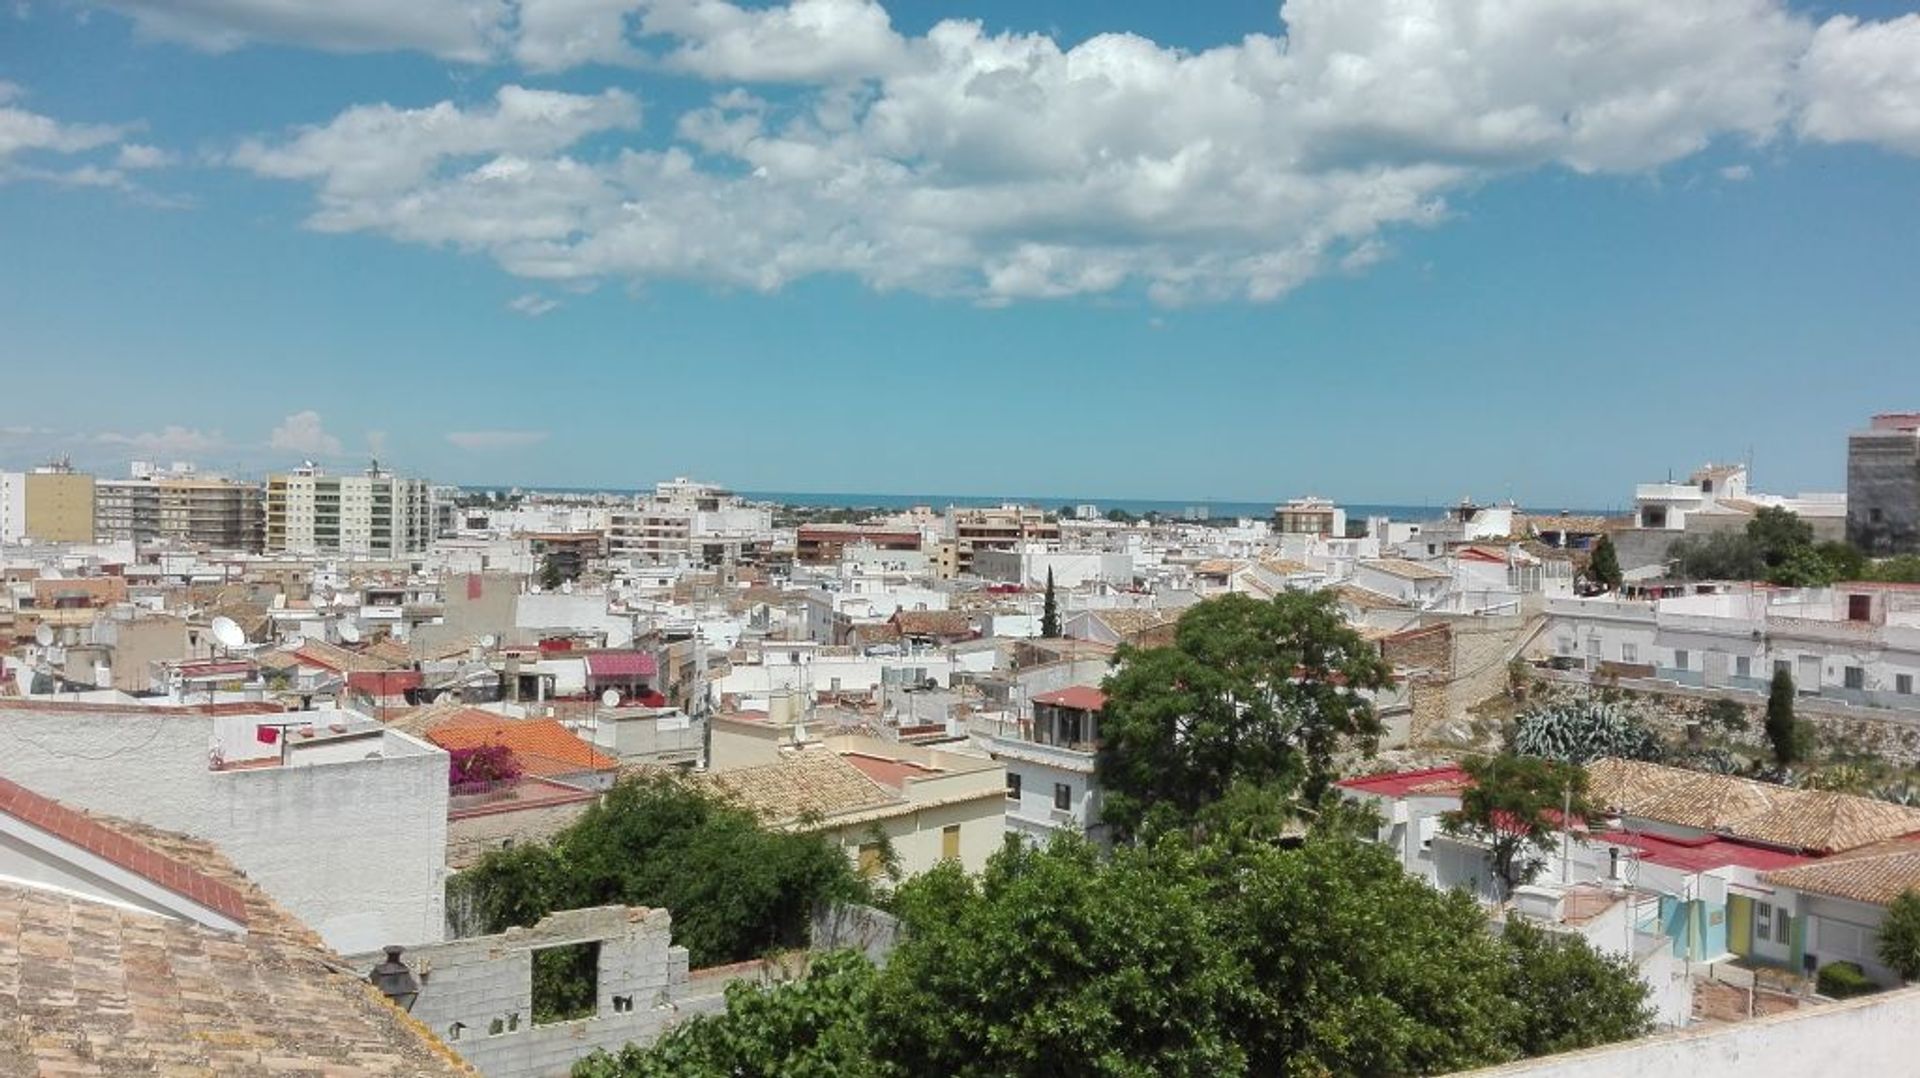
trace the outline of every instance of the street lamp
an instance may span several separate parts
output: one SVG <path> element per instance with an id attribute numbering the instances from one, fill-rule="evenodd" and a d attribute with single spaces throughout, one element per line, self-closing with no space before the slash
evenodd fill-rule
<path id="1" fill-rule="evenodd" d="M 412 971 L 400 958 L 404 948 L 398 945 L 388 945 L 384 948 L 386 959 L 374 967 L 369 976 L 369 981 L 402 1010 L 410 1011 L 419 994 L 420 983 Z"/>

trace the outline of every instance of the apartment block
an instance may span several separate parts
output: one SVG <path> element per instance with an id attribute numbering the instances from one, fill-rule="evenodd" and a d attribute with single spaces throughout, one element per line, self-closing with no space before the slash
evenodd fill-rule
<path id="1" fill-rule="evenodd" d="M 956 572 L 970 575 L 974 570 L 973 561 L 975 552 L 982 550 L 1012 550 L 1029 542 L 1057 542 L 1060 537 L 1060 526 L 1040 510 L 1016 506 L 956 509 L 952 513 Z"/>
<path id="2" fill-rule="evenodd" d="M 95 530 L 100 539 L 145 542 L 157 539 L 217 549 L 256 552 L 262 549 L 264 538 L 264 495 L 260 486 L 215 476 L 198 476 L 190 465 L 177 465 L 164 473 L 137 461 L 131 478 L 101 481 L 96 484 Z"/>
<path id="3" fill-rule="evenodd" d="M 273 552 L 361 555 L 377 558 L 407 556 L 425 551 L 432 539 L 434 518 L 430 488 L 425 480 L 401 478 L 373 467 L 360 476 L 328 476 L 310 463 L 289 473 L 269 476 L 266 494 L 265 550 Z"/>
<path id="4" fill-rule="evenodd" d="M 5 484 L 11 490 L 0 510 L 0 518 L 7 518 L 9 529 L 17 526 L 19 533 L 12 541 L 22 538 L 45 543 L 91 543 L 94 539 L 94 476 L 75 472 L 66 463 L 56 463 L 25 473 L 14 473 Z"/>
<path id="5" fill-rule="evenodd" d="M 1847 540 L 1872 556 L 1920 552 L 1920 412 L 1874 415 L 1867 430 L 1850 435 L 1848 446 Z"/>

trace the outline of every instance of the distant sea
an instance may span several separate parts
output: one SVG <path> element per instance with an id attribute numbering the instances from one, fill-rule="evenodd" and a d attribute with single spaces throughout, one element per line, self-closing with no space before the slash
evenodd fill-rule
<path id="1" fill-rule="evenodd" d="M 740 490 L 735 493 L 750 500 L 798 507 L 897 510 L 923 505 L 936 509 L 989 507 L 1016 504 L 1051 510 L 1087 504 L 1096 505 L 1102 515 L 1117 508 L 1138 517 L 1153 511 L 1171 518 L 1207 517 L 1211 519 L 1270 518 L 1280 501 L 1184 500 L 1015 495 L 1001 496 L 833 492 L 756 491 Z M 1384 516 L 1403 521 L 1425 521 L 1443 516 L 1449 507 L 1430 505 L 1347 503 L 1335 501 L 1356 522 L 1372 516 Z M 552 493 L 632 495 L 649 491 L 538 487 Z M 1567 511 L 1579 514 L 1604 515 L 1605 511 L 1572 508 Z M 1560 506 L 1549 510 L 1531 510 L 1540 514 L 1561 512 Z"/>

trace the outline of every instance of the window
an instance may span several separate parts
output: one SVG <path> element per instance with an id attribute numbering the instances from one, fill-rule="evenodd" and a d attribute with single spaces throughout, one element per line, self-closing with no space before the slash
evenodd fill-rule
<path id="1" fill-rule="evenodd" d="M 1782 944 L 1790 943 L 1792 917 L 1782 907 L 1775 920 L 1775 941 Z"/>
<path id="2" fill-rule="evenodd" d="M 1007 773 L 1006 778 L 1006 797 L 1010 800 L 1016 801 L 1020 800 L 1022 792 L 1022 775 L 1015 773 Z"/>
<path id="3" fill-rule="evenodd" d="M 1864 669 L 1857 666 L 1848 666 L 1844 668 L 1843 683 L 1845 688 L 1853 690 L 1864 690 Z"/>
<path id="4" fill-rule="evenodd" d="M 857 858 L 857 869 L 860 876 L 865 879 L 871 879 L 881 874 L 884 869 L 884 864 L 880 842 L 872 842 L 859 844 Z"/>
<path id="5" fill-rule="evenodd" d="M 1773 673 L 1776 675 L 1783 673 L 1791 675 L 1792 671 L 1792 664 L 1790 660 L 1776 659 L 1773 663 Z"/>
<path id="6" fill-rule="evenodd" d="M 960 860 L 960 845 L 961 829 L 959 824 L 943 826 L 941 837 L 941 858 L 948 860 Z"/>
<path id="7" fill-rule="evenodd" d="M 1755 906 L 1754 919 L 1754 931 L 1755 939 L 1762 941 L 1771 940 L 1773 933 L 1773 906 L 1766 902 L 1757 902 Z"/>
<path id="8" fill-rule="evenodd" d="M 1071 787 L 1065 783 L 1055 783 L 1054 788 L 1054 809 L 1061 811 L 1069 811 L 1071 806 Z"/>
<path id="9" fill-rule="evenodd" d="M 1895 690 L 1898 694 L 1907 695 L 1913 694 L 1913 676 L 1909 674 L 1898 674 L 1895 678 Z"/>
<path id="10" fill-rule="evenodd" d="M 1623 643 L 1621 647 L 1621 653 L 1622 661 L 1626 663 L 1637 663 L 1637 645 L 1632 643 Z"/>
<path id="11" fill-rule="evenodd" d="M 1747 678 L 1751 677 L 1752 661 L 1750 657 L 1744 656 L 1740 656 L 1735 658 L 1735 676 L 1743 678 Z"/>
<path id="12" fill-rule="evenodd" d="M 1680 670 L 1687 670 L 1689 667 L 1689 654 L 1687 650 L 1683 649 L 1676 649 L 1674 652 L 1674 668 Z"/>
<path id="13" fill-rule="evenodd" d="M 590 1017 L 598 1011 L 597 987 L 600 945 L 599 940 L 535 950 L 532 955 L 532 999 L 534 1024 L 539 1025 Z M 516 1014 L 509 1019 L 509 1030 L 518 1026 Z"/>

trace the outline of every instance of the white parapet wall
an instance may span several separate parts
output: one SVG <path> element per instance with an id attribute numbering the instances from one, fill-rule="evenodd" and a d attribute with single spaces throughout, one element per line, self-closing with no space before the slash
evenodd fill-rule
<path id="1" fill-rule="evenodd" d="M 1920 1057 L 1920 986 L 1834 1004 L 1810 1007 L 1730 1025 L 1713 1025 L 1658 1035 L 1626 1043 L 1460 1073 L 1478 1078 L 1611 1078 L 1755 1078 L 1774 1075 L 1840 1075 L 1885 1076 L 1915 1073 L 1915 1060 Z"/>

